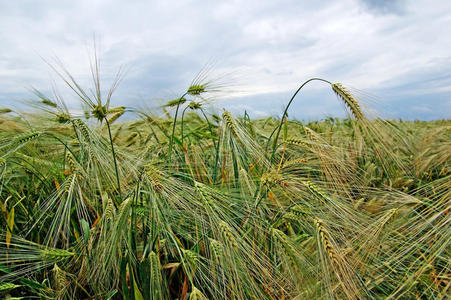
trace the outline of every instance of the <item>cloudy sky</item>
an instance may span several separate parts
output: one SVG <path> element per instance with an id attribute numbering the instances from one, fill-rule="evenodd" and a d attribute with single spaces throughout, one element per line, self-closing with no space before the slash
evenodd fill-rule
<path id="1" fill-rule="evenodd" d="M 29 88 L 34 87 L 45 92 L 51 89 L 52 81 L 58 82 L 54 72 L 44 61 L 58 57 L 69 71 L 83 83 L 88 84 L 89 68 L 88 52 L 92 50 L 95 34 L 103 70 L 102 75 L 107 85 L 120 66 L 125 66 L 127 72 L 113 100 L 117 104 L 154 108 L 161 104 L 160 99 L 175 97 L 184 91 L 198 71 L 207 65 L 212 66 L 211 79 L 226 74 L 227 92 L 210 104 L 217 109 L 224 107 L 237 113 L 246 110 L 254 117 L 280 114 L 284 105 L 298 85 L 310 77 L 321 77 L 334 82 L 342 82 L 359 90 L 357 94 L 363 102 L 378 109 L 388 117 L 429 120 L 451 117 L 451 1 L 441 0 L 359 0 L 313 1 L 286 0 L 170 1 L 111 0 L 45 1 L 0 1 L 0 107 L 16 105 L 23 99 L 33 99 Z M 305 89 L 293 106 L 290 115 L 300 119 L 323 118 L 327 116 L 344 116 L 343 108 L 328 86 L 322 83 L 313 83 Z M 73 107 L 77 101 L 67 94 L 66 101 Z"/>

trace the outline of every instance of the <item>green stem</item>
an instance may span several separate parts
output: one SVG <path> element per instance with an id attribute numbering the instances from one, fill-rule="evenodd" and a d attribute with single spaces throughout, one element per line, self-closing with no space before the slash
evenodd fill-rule
<path id="1" fill-rule="evenodd" d="M 324 82 L 329 84 L 333 84 L 332 83 L 324 79 L 318 78 L 311 78 L 303 83 L 296 91 L 292 96 L 286 107 L 284 111 L 279 125 L 272 132 L 268 139 L 265 149 L 265 153 L 266 153 L 270 143 L 273 136 L 275 132 L 276 134 L 273 144 L 273 147 L 270 159 L 269 159 L 271 164 L 277 148 L 277 143 L 284 120 L 287 115 L 288 110 L 290 106 L 294 99 L 303 87 L 310 82 L 315 80 Z M 263 196 L 257 192 L 261 189 L 259 184 L 256 191 L 254 197 L 258 197 L 260 198 L 256 199 L 256 203 L 255 207 L 259 207 L 258 206 L 262 200 Z M 265 171 L 265 166 L 263 166 L 262 171 L 262 175 Z"/>
<path id="2" fill-rule="evenodd" d="M 182 147 L 184 144 L 184 117 L 185 113 L 188 108 L 188 106 L 186 107 L 185 108 L 182 113 L 181 124 L 181 137 Z"/>
<path id="3" fill-rule="evenodd" d="M 180 107 L 181 101 L 179 101 L 176 108 L 176 111 L 173 124 L 172 132 L 170 140 L 168 157 L 169 163 L 171 163 L 171 159 L 173 143 L 175 132 L 176 123 L 177 119 L 178 112 Z M 183 99 L 186 95 L 187 93 L 183 94 L 179 99 L 179 100 Z"/>
<path id="4" fill-rule="evenodd" d="M 117 163 L 116 155 L 113 142 L 110 126 L 109 122 L 106 117 L 105 120 L 105 121 L 107 125 L 110 141 L 113 158 L 115 169 L 117 183 L 118 187 L 119 197 L 122 203 L 122 195 L 120 183 L 118 168 Z M 117 208 L 118 206 L 116 202 Z"/>
<path id="5" fill-rule="evenodd" d="M 214 145 L 216 154 L 215 157 L 215 164 L 213 172 L 213 183 L 215 183 L 216 182 L 217 166 L 219 158 L 218 153 L 219 155 L 219 138 L 217 142 L 215 142 L 214 135 L 213 131 L 212 126 L 203 109 L 201 107 L 200 109 L 204 117 L 208 124 L 210 132 L 212 137 L 212 141 Z"/>
<path id="6" fill-rule="evenodd" d="M 303 83 L 296 91 L 292 96 L 285 109 L 282 116 L 279 126 L 277 127 L 277 131 L 273 144 L 273 148 L 272 153 L 270 159 L 271 162 L 273 158 L 277 147 L 277 143 L 284 120 L 286 118 L 288 109 L 296 96 L 304 86 L 310 82 L 315 80 L 320 81 L 326 82 L 326 83 L 330 84 L 332 83 L 324 79 L 318 78 L 311 78 Z M 268 147 L 269 143 L 274 132 L 273 132 L 269 138 L 267 144 L 266 148 Z"/>

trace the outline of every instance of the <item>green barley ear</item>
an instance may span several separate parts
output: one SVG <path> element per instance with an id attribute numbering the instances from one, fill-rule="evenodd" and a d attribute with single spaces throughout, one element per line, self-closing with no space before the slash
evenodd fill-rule
<path id="1" fill-rule="evenodd" d="M 72 154 L 69 152 L 67 152 L 66 155 L 66 160 L 68 164 L 69 168 L 69 172 L 70 170 L 73 174 L 74 173 L 76 172 L 78 168 L 74 158 Z"/>
<path id="2" fill-rule="evenodd" d="M 116 210 L 113 202 L 110 197 L 108 200 L 104 211 L 104 215 L 103 215 L 105 220 L 110 222 L 113 221 L 116 213 Z"/>
<path id="3" fill-rule="evenodd" d="M 134 206 L 134 211 L 137 216 L 139 216 L 144 217 L 149 215 L 150 213 L 150 211 L 148 207 L 146 206 L 136 205 L 138 206 Z"/>
<path id="4" fill-rule="evenodd" d="M 96 105 L 91 111 L 91 113 L 94 117 L 100 121 L 104 119 L 106 117 L 107 113 L 107 107 L 104 105 Z"/>
<path id="5" fill-rule="evenodd" d="M 117 119 L 121 117 L 125 112 L 125 110 L 120 110 L 122 111 L 119 111 L 115 113 L 110 117 L 108 121 L 109 121 L 110 124 L 114 123 Z"/>
<path id="6" fill-rule="evenodd" d="M 358 102 L 350 92 L 344 88 L 342 84 L 338 83 L 333 83 L 332 86 L 333 91 L 342 99 L 345 104 L 351 111 L 355 118 L 359 120 L 363 120 L 364 119 L 364 115 L 362 111 Z"/>
<path id="7" fill-rule="evenodd" d="M 208 188 L 206 185 L 196 181 L 194 181 L 194 183 L 195 189 L 203 201 L 202 203 L 208 207 L 209 206 L 213 206 L 215 205 L 215 201 L 214 199 L 209 192 Z"/>
<path id="8" fill-rule="evenodd" d="M 261 180 L 261 184 L 264 186 L 269 188 L 275 185 L 277 185 L 283 183 L 283 179 L 281 175 L 275 170 L 273 170 L 269 172 L 262 175 Z"/>
<path id="9" fill-rule="evenodd" d="M 13 283 L 1 283 L 0 286 L 0 292 L 11 290 L 15 288 L 19 287 L 22 285 L 17 285 Z"/>
<path id="10" fill-rule="evenodd" d="M 195 110 L 200 109 L 202 105 L 200 102 L 191 101 L 188 106 L 190 109 Z"/>
<path id="11" fill-rule="evenodd" d="M 282 217 L 282 219 L 286 222 L 292 223 L 295 224 L 298 222 L 298 215 L 294 214 L 296 213 L 290 212 L 285 213 Z"/>
<path id="12" fill-rule="evenodd" d="M 42 249 L 40 250 L 40 254 L 41 258 L 45 261 L 52 262 L 56 262 L 65 261 L 75 256 L 75 253 L 63 249 L 49 248 L 47 249 Z"/>
<path id="13" fill-rule="evenodd" d="M 182 104 L 186 102 L 186 98 L 182 97 L 181 98 L 173 99 L 174 100 L 169 100 L 164 107 L 174 107 Z"/>
<path id="14" fill-rule="evenodd" d="M 163 282 L 161 272 L 161 267 L 159 258 L 157 254 L 153 251 L 149 254 L 150 273 L 151 271 L 150 278 L 150 286 L 152 291 L 153 297 L 152 299 L 159 299 L 163 298 L 164 292 L 162 289 L 163 285 Z"/>
<path id="15" fill-rule="evenodd" d="M 71 120 L 71 119 L 70 115 L 69 115 L 65 113 L 61 113 L 57 115 L 56 116 L 56 121 L 61 124 L 65 124 L 70 122 Z"/>
<path id="16" fill-rule="evenodd" d="M 220 117 L 216 114 L 212 114 L 212 118 L 215 123 L 219 123 L 221 121 Z"/>
<path id="17" fill-rule="evenodd" d="M 127 128 L 129 129 L 133 129 L 145 123 L 145 120 L 139 120 L 129 123 Z"/>
<path id="18" fill-rule="evenodd" d="M 147 177 L 150 181 L 153 187 L 156 192 L 161 192 L 163 189 L 163 183 L 162 185 L 161 180 L 163 177 L 163 173 L 158 169 L 150 163 L 149 164 L 145 166 L 145 169 Z"/>
<path id="19" fill-rule="evenodd" d="M 128 137 L 127 136 L 126 143 L 134 142 L 133 141 L 138 135 L 138 133 L 136 132 L 131 133 Z"/>
<path id="20" fill-rule="evenodd" d="M 73 173 L 69 175 L 66 180 L 67 184 L 65 185 L 64 190 L 66 194 L 69 194 L 72 189 L 73 189 L 75 180 L 77 175 L 74 173 Z"/>
<path id="21" fill-rule="evenodd" d="M 39 132 L 35 132 L 33 133 L 25 134 L 20 136 L 15 139 L 14 144 L 15 145 L 17 146 L 22 145 L 31 141 L 39 137 L 41 133 Z"/>
<path id="22" fill-rule="evenodd" d="M 161 276 L 160 269 L 161 271 L 160 261 L 157 254 L 153 251 L 152 251 L 149 256 L 150 266 L 152 277 L 152 281 L 155 283 L 160 283 L 161 281 Z"/>
<path id="23" fill-rule="evenodd" d="M 84 139 L 88 142 L 90 141 L 90 131 L 87 125 L 80 119 L 74 119 L 73 122 L 74 126 L 80 130 L 81 134 L 82 134 Z"/>
<path id="24" fill-rule="evenodd" d="M 119 214 L 118 215 L 117 220 L 118 228 L 122 228 L 125 224 L 129 216 L 132 202 L 131 198 L 127 198 L 121 203 L 118 209 Z"/>
<path id="25" fill-rule="evenodd" d="M 295 269 L 297 264 L 297 256 L 295 248 L 286 235 L 286 234 L 279 230 L 274 228 L 271 229 L 271 234 L 275 242 L 283 252 L 284 256 L 287 260 L 291 267 L 291 268 Z"/>
<path id="26" fill-rule="evenodd" d="M 8 108 L 2 108 L 4 109 L 0 109 L 0 114 L 6 114 L 12 112 L 12 110 Z"/>
<path id="27" fill-rule="evenodd" d="M 286 139 L 286 143 L 289 144 L 295 145 L 308 147 L 308 143 L 306 141 L 299 139 L 295 138 L 291 138 L 291 137 Z"/>
<path id="28" fill-rule="evenodd" d="M 236 250 L 238 249 L 238 244 L 235 237 L 231 231 L 230 227 L 226 222 L 222 221 L 220 221 L 219 224 L 219 228 L 221 232 L 224 237 L 232 247 Z"/>
<path id="29" fill-rule="evenodd" d="M 59 292 L 63 290 L 64 288 L 68 286 L 69 283 L 65 272 L 56 265 L 58 264 L 54 264 L 53 273 L 54 276 L 55 290 Z"/>
<path id="30" fill-rule="evenodd" d="M 196 269 L 198 261 L 199 261 L 199 255 L 195 252 L 191 250 L 182 249 L 183 257 L 185 263 L 187 268 L 192 272 Z"/>
<path id="31" fill-rule="evenodd" d="M 344 294 L 346 295 L 348 299 L 362 299 L 360 282 L 355 280 L 355 276 L 353 268 L 349 265 L 348 265 L 346 260 L 340 252 L 339 248 L 337 248 L 328 230 L 324 225 L 323 220 L 314 217 L 314 224 L 316 228 L 318 245 L 320 253 L 324 251 L 326 255 L 325 256 L 330 265 L 330 270 L 336 274 L 336 279 L 341 286 Z M 329 282 L 330 295 L 336 298 L 338 290 L 334 290 Z M 329 269 L 327 266 L 325 270 Z"/>
<path id="32" fill-rule="evenodd" d="M 208 299 L 205 295 L 204 296 L 200 290 L 193 286 L 192 289 L 192 291 L 190 295 L 189 300 L 208 300 Z"/>
<path id="33" fill-rule="evenodd" d="M 57 104 L 49 99 L 45 98 L 40 101 L 45 105 L 55 108 L 57 107 Z"/>
<path id="34" fill-rule="evenodd" d="M 218 261 L 222 261 L 224 254 L 224 249 L 222 244 L 218 241 L 213 239 L 209 239 L 210 245 L 210 251 L 212 256 Z"/>
<path id="35" fill-rule="evenodd" d="M 306 126 L 303 126 L 304 131 L 307 137 L 313 142 L 320 142 L 318 135 L 315 131 L 310 128 Z"/>
<path id="36" fill-rule="evenodd" d="M 290 208 L 290 212 L 294 214 L 299 218 L 304 216 L 312 214 L 311 213 L 307 206 L 298 204 L 298 205 L 293 206 Z"/>
<path id="37" fill-rule="evenodd" d="M 109 107 L 108 114 L 112 114 L 120 112 L 124 112 L 126 108 L 125 106 L 117 106 L 119 107 L 110 108 Z"/>
<path id="38" fill-rule="evenodd" d="M 206 86 L 201 84 L 194 84 L 190 86 L 187 91 L 187 94 L 195 96 L 199 95 L 205 92 L 206 90 Z"/>
<path id="39" fill-rule="evenodd" d="M 238 137 L 237 130 L 234 122 L 232 117 L 228 111 L 224 111 L 222 115 L 224 122 L 226 126 L 235 137 Z"/>
<path id="40" fill-rule="evenodd" d="M 328 197 L 327 197 L 325 192 L 319 187 L 314 183 L 311 181 L 302 181 L 302 182 L 311 192 L 322 200 L 327 200 Z"/>
<path id="41" fill-rule="evenodd" d="M 332 263 L 336 265 L 340 263 L 339 262 L 329 237 L 329 235 L 323 224 L 322 220 L 318 218 L 315 218 L 314 223 L 317 229 L 318 234 L 321 242 Z"/>
<path id="42" fill-rule="evenodd" d="M 283 168 L 287 168 L 293 166 L 305 164 L 309 161 L 305 158 L 294 158 L 296 159 L 289 160 L 285 162 L 284 163 L 282 167 Z"/>

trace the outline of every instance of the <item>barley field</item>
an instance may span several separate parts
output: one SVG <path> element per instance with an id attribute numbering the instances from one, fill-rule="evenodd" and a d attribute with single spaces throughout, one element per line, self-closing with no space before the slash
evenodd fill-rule
<path id="1" fill-rule="evenodd" d="M 195 79 L 180 97 L 166 102 L 157 113 L 123 106 L 111 107 L 110 101 L 119 80 L 105 93 L 101 87 L 97 64 L 93 64 L 93 87 L 83 87 L 68 73 L 61 69 L 58 73 L 85 109 L 79 113 L 70 111 L 59 93 L 44 95 L 36 90 L 34 99 L 24 111 L 0 107 L 0 197 L 1 211 L 0 260 L 0 297 L 12 299 L 362 299 L 449 299 L 451 280 L 451 179 L 451 121 L 398 121 L 382 119 L 367 110 L 359 98 L 345 86 L 315 77 L 307 82 L 321 80 L 343 105 L 348 117 L 305 122 L 288 119 L 289 107 L 301 90 L 288 99 L 285 112 L 277 118 L 253 119 L 244 111 L 238 115 L 214 107 L 214 101 L 209 100 L 219 87 L 202 77 Z"/>

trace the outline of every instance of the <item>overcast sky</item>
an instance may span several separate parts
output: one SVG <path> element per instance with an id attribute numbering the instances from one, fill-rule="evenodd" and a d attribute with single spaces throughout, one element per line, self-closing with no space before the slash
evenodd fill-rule
<path id="1" fill-rule="evenodd" d="M 175 97 L 184 91 L 198 71 L 207 64 L 213 64 L 212 77 L 227 73 L 232 73 L 228 79 L 230 93 L 226 98 L 220 97 L 211 105 L 218 109 L 224 107 L 237 113 L 246 110 L 253 117 L 280 114 L 291 93 L 305 80 L 311 77 L 321 77 L 334 82 L 342 82 L 364 92 L 358 94 L 362 101 L 375 105 L 390 117 L 427 120 L 451 117 L 451 1 L 441 0 L 390 1 L 379 0 L 301 1 L 297 0 L 197 1 L 97 1 L 0 1 L 0 107 L 11 106 L 23 99 L 33 99 L 28 89 L 32 86 L 47 92 L 56 76 L 42 58 L 49 60 L 56 56 L 62 60 L 67 69 L 84 83 L 89 75 L 88 51 L 92 48 L 94 33 L 97 39 L 106 84 L 122 64 L 128 71 L 113 100 L 117 104 L 152 108 L 162 104 L 158 99 Z M 300 119 L 323 118 L 327 116 L 343 116 L 343 108 L 328 86 L 322 83 L 316 83 L 307 87 L 293 105 L 290 115 Z M 75 105 L 75 98 L 66 97 L 70 106 Z"/>

